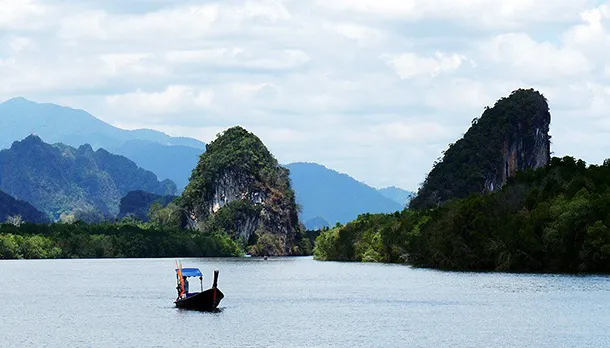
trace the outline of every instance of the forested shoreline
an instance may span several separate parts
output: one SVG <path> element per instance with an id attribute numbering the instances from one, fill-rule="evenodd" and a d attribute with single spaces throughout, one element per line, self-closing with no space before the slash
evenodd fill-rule
<path id="1" fill-rule="evenodd" d="M 16 222 L 0 224 L 0 259 L 49 259 L 82 258 L 152 258 L 175 257 L 240 257 L 248 253 L 264 250 L 266 241 L 262 240 L 254 245 L 248 245 L 246 241 L 239 239 L 235 240 L 227 233 L 223 231 L 206 232 L 190 229 L 182 229 L 174 226 L 160 224 L 156 222 L 143 222 L 128 217 L 119 221 L 94 224 L 87 224 L 79 221 L 71 223 L 36 224 Z M 295 255 L 312 255 L 314 239 L 319 235 L 319 231 L 303 231 L 296 235 Z"/>
<path id="2" fill-rule="evenodd" d="M 610 161 L 605 161 L 603 165 L 588 165 L 583 161 L 568 157 L 552 159 L 549 165 L 541 169 L 518 172 L 501 191 L 488 194 L 474 194 L 464 199 L 454 200 L 434 209 L 405 211 L 393 214 L 365 214 L 349 224 L 326 231 L 316 240 L 315 258 L 321 260 L 405 263 L 420 267 L 427 267 L 447 270 L 568 273 L 610 273 L 610 170 Z"/>
<path id="3" fill-rule="evenodd" d="M 315 257 L 320 260 L 363 261 L 401 263 L 444 270 L 565 273 L 610 273 L 610 159 L 600 165 L 589 165 L 572 157 L 551 158 L 550 113 L 546 98 L 539 92 L 532 89 L 519 89 L 497 101 L 493 107 L 486 107 L 481 117 L 473 119 L 471 126 L 461 139 L 449 145 L 425 179 L 408 209 L 392 214 L 363 214 L 355 221 L 322 233 L 316 242 Z"/>
<path id="4" fill-rule="evenodd" d="M 240 256 L 244 254 L 242 246 L 223 233 L 205 234 L 172 228 L 144 227 L 132 222 L 97 224 L 92 225 L 76 222 L 77 223 L 31 224 L 26 223 L 18 226 L 11 224 L 0 224 L 0 259 L 42 259 L 65 258 L 136 258 L 159 257 L 199 257 L 222 256 Z"/>

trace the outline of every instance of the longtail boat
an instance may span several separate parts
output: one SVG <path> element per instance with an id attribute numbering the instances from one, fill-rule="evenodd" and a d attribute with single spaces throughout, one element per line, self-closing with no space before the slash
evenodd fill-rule
<path id="1" fill-rule="evenodd" d="M 190 309 L 204 311 L 213 311 L 217 310 L 219 303 L 225 297 L 221 290 L 217 288 L 217 286 L 219 271 L 214 269 L 214 278 L 212 288 L 204 291 L 203 288 L 203 273 L 197 268 L 182 268 L 181 262 L 176 270 L 178 298 L 174 302 L 177 308 Z M 192 277 L 195 278 L 199 277 L 201 288 L 201 292 L 190 292 L 187 285 L 188 279 Z"/>

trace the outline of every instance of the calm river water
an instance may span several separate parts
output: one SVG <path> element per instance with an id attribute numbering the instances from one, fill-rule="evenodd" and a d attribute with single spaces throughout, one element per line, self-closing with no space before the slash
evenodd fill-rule
<path id="1" fill-rule="evenodd" d="M 211 286 L 213 268 L 220 270 L 219 287 L 226 295 L 219 313 L 190 312 L 174 308 L 175 290 L 174 259 L 55 260 L 0 261 L 0 346 L 5 347 L 430 347 L 610 347 L 610 277 L 455 273 L 416 269 L 396 265 L 317 262 L 309 258 L 281 258 L 267 260 L 244 258 L 239 259 L 183 259 L 184 267 L 198 267 L 206 274 L 205 287 Z M 191 280 L 191 290 L 199 285 Z"/>

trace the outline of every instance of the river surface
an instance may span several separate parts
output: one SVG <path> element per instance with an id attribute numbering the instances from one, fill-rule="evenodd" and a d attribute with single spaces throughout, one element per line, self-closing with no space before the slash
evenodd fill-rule
<path id="1" fill-rule="evenodd" d="M 318 262 L 308 258 L 281 258 L 266 260 L 254 258 L 211 259 L 183 259 L 183 267 L 198 267 L 205 273 L 204 288 L 211 287 L 213 269 L 220 269 L 219 287 L 225 294 L 219 313 L 206 313 L 181 310 L 174 307 L 175 291 L 174 259 L 39 260 L 17 261 L 0 261 L 0 346 L 5 347 L 396 347 L 610 347 L 610 276 L 576 276 L 457 273 L 417 269 L 400 265 Z M 200 287 L 197 281 L 191 280 L 191 291 Z"/>

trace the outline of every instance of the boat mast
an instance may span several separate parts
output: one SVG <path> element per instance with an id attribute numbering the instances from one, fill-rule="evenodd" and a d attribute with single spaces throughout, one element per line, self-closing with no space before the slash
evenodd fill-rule
<path id="1" fill-rule="evenodd" d="M 184 297 L 185 291 L 185 287 L 184 280 L 182 274 L 182 265 L 180 261 L 180 265 L 176 259 L 176 264 L 178 271 L 178 276 L 180 284 L 180 296 L 181 298 Z"/>

